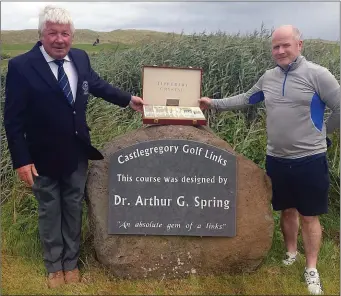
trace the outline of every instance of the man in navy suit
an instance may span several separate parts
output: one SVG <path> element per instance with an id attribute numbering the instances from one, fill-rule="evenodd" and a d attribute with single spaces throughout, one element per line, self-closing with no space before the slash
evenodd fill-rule
<path id="1" fill-rule="evenodd" d="M 112 86 L 100 78 L 91 67 L 89 58 L 85 51 L 71 48 L 74 32 L 73 22 L 68 12 L 61 8 L 47 6 L 39 16 L 39 31 L 40 41 L 28 52 L 9 61 L 6 83 L 6 94 L 4 120 L 8 144 L 14 168 L 22 181 L 31 186 L 39 204 L 39 231 L 44 251 L 44 261 L 48 274 L 48 286 L 52 288 L 67 283 L 80 282 L 80 277 L 77 265 L 79 254 L 82 213 L 82 204 L 88 164 L 88 159 L 95 160 L 103 159 L 102 154 L 92 146 L 86 121 L 86 109 L 89 93 L 121 107 L 129 106 L 136 111 L 142 112 L 143 100 Z"/>

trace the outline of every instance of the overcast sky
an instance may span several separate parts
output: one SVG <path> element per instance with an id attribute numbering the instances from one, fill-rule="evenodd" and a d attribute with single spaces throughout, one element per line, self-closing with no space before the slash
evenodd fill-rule
<path id="1" fill-rule="evenodd" d="M 189 33 L 207 31 L 207 32 L 221 30 L 230 33 L 241 33 L 250 32 L 261 27 L 262 21 L 267 29 L 284 24 L 293 24 L 301 30 L 304 38 L 319 38 L 331 40 L 340 40 L 340 2 L 256 2 L 249 2 L 150 2 L 35 2 L 1 2 L 1 30 L 37 29 L 38 24 L 38 14 L 41 8 L 47 4 L 54 4 L 67 8 L 73 17 L 76 29 L 89 29 L 97 31 L 108 31 L 120 29 L 144 29 L 168 32 L 182 32 Z"/>

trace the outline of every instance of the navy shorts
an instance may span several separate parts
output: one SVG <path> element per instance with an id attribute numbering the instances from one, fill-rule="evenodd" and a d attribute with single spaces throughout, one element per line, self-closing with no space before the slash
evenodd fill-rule
<path id="1" fill-rule="evenodd" d="M 291 208 L 296 208 L 301 215 L 306 216 L 313 216 L 323 214 L 328 212 L 328 192 L 330 183 L 328 166 L 326 154 L 323 153 L 296 159 L 286 159 L 274 157 L 266 155 L 266 171 L 272 182 L 272 206 L 275 211 L 283 210 Z"/>

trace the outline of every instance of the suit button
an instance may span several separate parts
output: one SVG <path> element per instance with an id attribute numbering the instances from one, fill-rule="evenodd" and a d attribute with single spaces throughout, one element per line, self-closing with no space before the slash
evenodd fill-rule
<path id="1" fill-rule="evenodd" d="M 76 115 L 76 111 L 73 111 L 73 114 Z"/>
<path id="2" fill-rule="evenodd" d="M 75 134 L 78 135 L 78 132 L 76 130 Z"/>

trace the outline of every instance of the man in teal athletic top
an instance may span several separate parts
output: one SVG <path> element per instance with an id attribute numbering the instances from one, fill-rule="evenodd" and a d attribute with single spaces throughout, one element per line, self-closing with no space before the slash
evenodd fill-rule
<path id="1" fill-rule="evenodd" d="M 272 205 L 274 210 L 281 211 L 281 227 L 287 251 L 286 258 L 283 263 L 288 266 L 295 262 L 297 253 L 297 238 L 300 219 L 306 260 L 304 275 L 309 292 L 316 295 L 323 294 L 319 273 L 316 268 L 322 235 L 321 227 L 318 216 L 328 212 L 328 200 L 329 178 L 328 167 L 326 155 L 327 147 L 327 136 L 340 126 L 340 85 L 328 69 L 308 61 L 301 54 L 303 42 L 299 30 L 291 25 L 285 25 L 275 30 L 272 35 L 272 55 L 277 64 L 275 68 L 266 71 L 248 92 L 238 95 L 221 99 L 211 99 L 205 96 L 199 100 L 202 109 L 213 108 L 220 110 L 229 110 L 243 108 L 264 101 L 266 108 L 267 145 L 266 170 L 272 182 Z M 326 105 L 332 112 L 324 123 L 324 114 Z"/>

